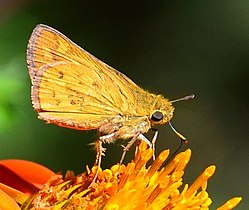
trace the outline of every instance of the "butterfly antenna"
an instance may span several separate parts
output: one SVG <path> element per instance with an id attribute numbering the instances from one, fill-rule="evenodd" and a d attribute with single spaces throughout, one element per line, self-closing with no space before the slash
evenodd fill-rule
<path id="1" fill-rule="evenodd" d="M 186 96 L 181 98 L 170 101 L 172 103 L 178 102 L 179 101 L 183 101 L 191 99 L 192 99 L 196 96 L 193 94 Z"/>

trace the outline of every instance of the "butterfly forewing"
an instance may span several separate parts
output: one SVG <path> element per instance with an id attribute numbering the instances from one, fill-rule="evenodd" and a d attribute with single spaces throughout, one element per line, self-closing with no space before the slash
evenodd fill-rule
<path id="1" fill-rule="evenodd" d="M 143 111 L 142 106 L 138 107 L 138 96 L 149 95 L 124 75 L 96 58 L 81 48 L 59 32 L 45 25 L 38 25 L 34 30 L 29 41 L 27 53 L 27 59 L 30 77 L 32 82 L 32 100 L 34 108 L 38 111 L 40 117 L 48 122 L 55 123 L 59 125 L 79 129 L 95 129 L 110 119 L 117 118 L 123 115 L 136 116 L 140 116 Z"/>

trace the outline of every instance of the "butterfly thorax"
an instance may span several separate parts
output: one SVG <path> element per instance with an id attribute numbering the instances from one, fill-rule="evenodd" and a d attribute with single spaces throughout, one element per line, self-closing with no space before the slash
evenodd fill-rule
<path id="1" fill-rule="evenodd" d="M 160 95 L 151 94 L 144 90 L 144 94 L 138 94 L 137 100 L 133 104 L 135 109 L 127 111 L 111 119 L 106 123 L 105 123 L 99 127 L 99 132 L 103 135 L 114 134 L 108 140 L 107 142 L 111 142 L 119 138 L 125 139 L 133 137 L 139 133 L 147 133 L 152 126 L 156 124 L 163 124 L 168 122 L 172 118 L 173 114 L 174 108 L 169 100 Z"/>

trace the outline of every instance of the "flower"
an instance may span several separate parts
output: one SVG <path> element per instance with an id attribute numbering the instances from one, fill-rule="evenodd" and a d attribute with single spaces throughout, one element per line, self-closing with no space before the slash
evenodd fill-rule
<path id="1" fill-rule="evenodd" d="M 163 166 L 169 154 L 169 150 L 164 150 L 150 165 L 148 162 L 152 157 L 153 153 L 152 149 L 148 148 L 146 144 L 142 142 L 139 147 L 134 159 L 126 165 L 121 165 L 117 164 L 108 169 L 103 170 L 95 166 L 91 169 L 87 168 L 86 172 L 76 176 L 72 172 L 68 172 L 63 179 L 62 175 L 55 174 L 47 181 L 42 189 L 28 197 L 22 204 L 22 209 L 29 209 L 33 210 L 40 209 L 65 209 L 69 210 L 74 209 L 80 210 L 85 209 L 121 210 L 140 209 L 152 210 L 153 209 L 171 209 L 175 210 L 190 209 L 208 209 L 212 202 L 207 191 L 207 185 L 209 178 L 215 173 L 215 166 L 212 165 L 206 168 L 190 187 L 187 183 L 183 187 L 183 178 L 184 170 L 190 159 L 191 154 L 191 150 L 189 149 L 176 155 L 166 166 Z M 217 210 L 223 210 L 232 209 L 242 200 L 239 196 L 231 199 Z M 94 183 L 92 182 L 98 169 L 97 177 Z"/>

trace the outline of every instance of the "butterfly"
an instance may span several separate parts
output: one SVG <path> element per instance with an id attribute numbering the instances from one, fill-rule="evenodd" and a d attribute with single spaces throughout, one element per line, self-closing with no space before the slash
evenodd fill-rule
<path id="1" fill-rule="evenodd" d="M 151 93 L 141 88 L 126 76 L 98 59 L 80 47 L 60 32 L 44 24 L 39 24 L 34 29 L 29 40 L 27 50 L 27 63 L 32 86 L 31 95 L 33 107 L 38 113 L 38 117 L 48 123 L 52 123 L 62 127 L 80 130 L 98 130 L 99 134 L 99 138 L 96 142 L 97 154 L 96 160 L 100 160 L 104 150 L 101 143 L 107 143 L 114 142 L 118 139 L 131 139 L 125 148 L 121 160 L 126 152 L 136 140 L 143 140 L 152 148 L 157 137 L 157 130 L 152 142 L 147 139 L 144 135 L 155 125 L 168 123 L 173 116 L 174 108 L 172 105 L 173 102 L 161 95 Z M 179 100 L 186 100 L 194 96 L 190 95 Z M 184 137 L 176 131 L 180 137 Z"/>

